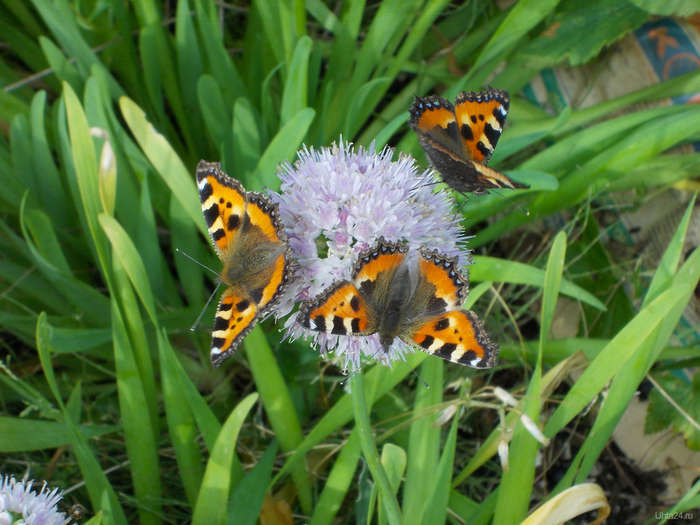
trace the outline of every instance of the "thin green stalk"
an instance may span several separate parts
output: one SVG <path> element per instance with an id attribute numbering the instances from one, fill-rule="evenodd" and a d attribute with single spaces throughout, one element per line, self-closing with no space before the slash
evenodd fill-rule
<path id="1" fill-rule="evenodd" d="M 377 484 L 381 493 L 388 521 L 392 525 L 400 525 L 402 521 L 400 508 L 390 486 L 387 475 L 380 462 L 378 453 L 372 436 L 364 389 L 364 385 L 362 373 L 358 371 L 351 375 L 351 383 L 353 403 L 356 426 L 359 434 L 361 447 L 371 473 L 374 480 Z"/>

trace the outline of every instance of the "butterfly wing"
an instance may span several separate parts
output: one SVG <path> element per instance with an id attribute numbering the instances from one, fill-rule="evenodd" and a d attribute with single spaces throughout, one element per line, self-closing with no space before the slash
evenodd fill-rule
<path id="1" fill-rule="evenodd" d="M 253 192 L 247 192 L 247 199 L 245 232 L 248 238 L 241 249 L 250 251 L 255 250 L 261 254 L 259 262 L 261 268 L 257 269 L 258 276 L 257 280 L 261 281 L 261 286 L 250 291 L 259 308 L 259 314 L 262 318 L 277 302 L 291 278 L 292 272 L 291 251 L 279 217 L 278 206 L 267 197 L 259 193 Z"/>
<path id="2" fill-rule="evenodd" d="M 417 345 L 427 353 L 458 364 L 478 368 L 489 368 L 494 366 L 499 346 L 491 342 L 476 314 L 468 310 L 454 310 L 436 316 L 427 320 L 410 334 L 401 337 L 406 343 Z"/>
<path id="3" fill-rule="evenodd" d="M 380 307 L 391 295 L 391 283 L 397 270 L 402 266 L 408 249 L 404 244 L 390 242 L 381 237 L 374 246 L 360 253 L 353 268 L 352 279 L 355 286 L 375 306 Z"/>
<path id="4" fill-rule="evenodd" d="M 243 223 L 246 209 L 246 193 L 241 183 L 230 177 L 221 170 L 219 163 L 206 162 L 202 160 L 197 166 L 196 175 L 203 213 L 208 229 L 211 238 L 218 256 L 222 258 L 240 231 Z"/>
<path id="5" fill-rule="evenodd" d="M 455 104 L 455 114 L 461 140 L 471 159 L 482 164 L 486 164 L 491 156 L 501 135 L 509 107 L 509 94 L 505 91 L 490 88 L 477 92 L 463 92 L 458 95 Z"/>
<path id="6" fill-rule="evenodd" d="M 422 314 L 428 316 L 459 308 L 467 297 L 469 283 L 467 273 L 459 270 L 457 258 L 449 257 L 434 250 L 429 250 L 421 247 L 419 265 L 419 280 L 414 299 L 415 314 L 410 317 L 416 318 Z"/>
<path id="7" fill-rule="evenodd" d="M 212 340 L 211 359 L 216 367 L 232 354 L 259 318 L 264 317 L 278 300 L 291 276 L 291 263 L 290 250 L 279 218 L 277 205 L 272 203 L 266 196 L 253 192 L 246 192 L 242 185 L 222 171 L 219 163 L 200 161 L 196 173 L 203 213 L 217 254 L 224 263 L 221 279 L 229 286 L 223 294 L 216 313 Z"/>
<path id="8" fill-rule="evenodd" d="M 375 329 L 365 300 L 355 286 L 350 281 L 341 281 L 331 286 L 314 299 L 303 303 L 299 312 L 299 320 L 302 325 L 310 330 L 339 335 L 367 335 L 374 333 Z"/>
<path id="9" fill-rule="evenodd" d="M 443 163 L 446 157 L 458 160 L 466 155 L 459 135 L 459 131 L 453 105 L 445 99 L 434 95 L 427 97 L 415 97 L 410 113 L 409 125 L 417 134 L 421 145 L 432 164 L 441 172 Z"/>
<path id="10" fill-rule="evenodd" d="M 441 173 L 444 182 L 459 192 L 482 193 L 491 189 L 504 188 L 527 188 L 528 186 L 514 181 L 505 175 L 485 165 L 493 151 L 503 128 L 509 105 L 508 92 L 490 89 L 477 93 L 460 93 L 454 107 L 444 99 L 435 96 L 423 98 L 417 97 L 410 111 L 411 115 L 410 125 L 418 135 L 420 143 L 434 167 Z"/>
<path id="11" fill-rule="evenodd" d="M 229 287 L 223 293 L 216 312 L 212 336 L 212 345 L 210 356 L 213 366 L 219 366 L 223 361 L 234 353 L 238 345 L 245 337 L 255 324 L 258 312 L 257 304 L 239 287 Z"/>

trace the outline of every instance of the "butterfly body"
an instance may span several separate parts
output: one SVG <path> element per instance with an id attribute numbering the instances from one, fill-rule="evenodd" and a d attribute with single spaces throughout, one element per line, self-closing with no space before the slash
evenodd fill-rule
<path id="1" fill-rule="evenodd" d="M 444 182 L 460 192 L 482 193 L 495 188 L 526 188 L 528 187 L 487 166 L 489 160 L 501 135 L 509 107 L 509 95 L 505 91 L 490 88 L 479 92 L 463 92 L 459 94 L 454 105 L 440 96 L 416 97 L 410 111 L 410 126 L 417 134 L 421 145 L 433 165 L 442 175 Z"/>
<path id="2" fill-rule="evenodd" d="M 291 268 L 290 250 L 278 216 L 277 205 L 260 193 L 246 191 L 240 183 L 223 172 L 219 164 L 200 161 L 197 170 L 197 180 L 204 217 L 215 249 L 223 264 L 220 279 L 227 287 L 222 296 L 216 313 L 212 337 L 211 360 L 217 366 L 230 356 L 259 319 L 263 318 L 276 303 L 290 278 Z"/>
<path id="3" fill-rule="evenodd" d="M 374 247 L 360 254 L 352 272 L 352 280 L 338 281 L 316 298 L 303 304 L 300 310 L 300 318 L 302 325 L 312 330 L 331 334 L 365 336 L 377 333 L 381 346 L 387 353 L 397 336 L 407 344 L 420 346 L 426 352 L 460 364 L 481 368 L 493 365 L 498 348 L 489 339 L 476 315 L 460 308 L 468 289 L 468 278 L 457 269 L 456 260 L 426 249 L 421 249 L 416 260 L 410 258 L 406 246 L 380 239 Z"/>

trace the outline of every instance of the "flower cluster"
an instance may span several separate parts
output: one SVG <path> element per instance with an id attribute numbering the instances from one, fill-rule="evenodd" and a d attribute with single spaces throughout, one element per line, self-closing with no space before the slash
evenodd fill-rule
<path id="1" fill-rule="evenodd" d="M 22 481 L 16 481 L 14 477 L 10 477 L 0 474 L 0 525 L 63 525 L 69 521 L 64 514 L 57 511 L 56 507 L 62 496 L 58 489 L 49 490 L 45 482 L 38 493 L 32 490 L 33 481 L 26 482 Z"/>
<path id="2" fill-rule="evenodd" d="M 392 160 L 393 151 L 388 147 L 376 153 L 374 146 L 355 148 L 341 139 L 340 145 L 320 149 L 304 148 L 293 166 L 288 163 L 281 168 L 281 194 L 271 196 L 279 205 L 280 216 L 286 227 L 289 242 L 298 266 L 295 282 L 288 289 L 277 308 L 277 316 L 285 315 L 290 312 L 295 302 L 312 298 L 338 280 L 349 279 L 353 264 L 358 254 L 383 237 L 388 241 L 405 241 L 413 252 L 420 246 L 440 249 L 441 253 L 459 258 L 460 265 L 471 263 L 468 253 L 458 245 L 464 239 L 457 216 L 452 211 L 454 202 L 446 191 L 435 191 L 439 180 L 433 170 L 419 171 L 412 156 L 400 155 L 397 161 Z M 365 337 L 347 337 L 314 332 L 301 327 L 294 314 L 285 322 L 289 338 L 311 337 L 323 353 L 334 349 L 336 355 L 345 357 L 345 368 L 358 369 L 362 353 L 386 364 L 401 357 L 410 347 L 397 339 L 388 354 L 383 351 L 377 335 Z"/>

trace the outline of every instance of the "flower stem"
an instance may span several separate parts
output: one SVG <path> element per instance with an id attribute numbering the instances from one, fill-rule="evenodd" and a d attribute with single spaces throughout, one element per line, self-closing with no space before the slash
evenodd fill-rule
<path id="1" fill-rule="evenodd" d="M 397 501 L 391 489 L 387 475 L 380 462 L 370 425 L 369 412 L 365 398 L 363 376 L 361 370 L 351 374 L 351 382 L 353 403 L 356 426 L 358 430 L 362 450 L 373 478 L 378 486 L 388 520 L 391 525 L 398 525 L 402 524 L 401 512 Z"/>

